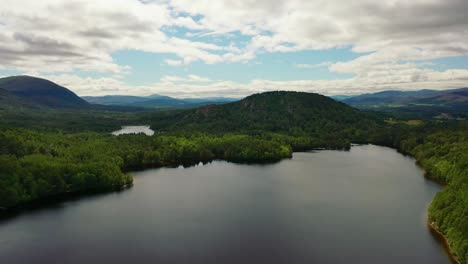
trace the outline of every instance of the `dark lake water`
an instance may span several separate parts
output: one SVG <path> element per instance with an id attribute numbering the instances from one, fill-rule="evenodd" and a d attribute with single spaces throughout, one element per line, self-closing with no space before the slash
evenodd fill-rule
<path id="1" fill-rule="evenodd" d="M 295 153 L 292 159 L 269 165 L 240 165 L 219 161 L 207 165 L 188 168 L 163 168 L 134 173 L 135 187 L 122 192 L 100 195 L 64 202 L 52 207 L 22 213 L 15 217 L 0 222 L 0 263 L 149 263 L 174 264 L 183 263 L 226 264 L 257 263 L 261 264 L 288 263 L 450 263 L 441 246 L 426 227 L 426 208 L 440 187 L 436 184 L 426 180 L 412 159 L 402 156 L 392 149 L 374 146 L 356 146 L 348 152 L 334 151 L 321 151 L 313 153 Z"/>

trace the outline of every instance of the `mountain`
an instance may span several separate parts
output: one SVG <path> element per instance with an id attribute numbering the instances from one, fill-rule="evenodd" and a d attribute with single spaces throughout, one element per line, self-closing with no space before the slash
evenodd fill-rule
<path id="1" fill-rule="evenodd" d="M 91 96 L 87 96 L 81 97 L 90 103 L 95 104 L 109 105 L 130 106 L 134 107 L 157 108 L 165 108 L 178 109 L 195 108 L 199 106 L 211 104 L 220 104 L 230 102 L 237 100 L 238 99 L 218 97 L 210 98 L 193 98 L 181 99 L 155 94 L 148 96 L 125 96 L 119 95 L 97 96 L 95 97 Z"/>
<path id="2" fill-rule="evenodd" d="M 199 104 L 202 103 L 207 103 L 211 102 L 211 103 L 215 102 L 220 103 L 226 103 L 238 101 L 240 100 L 236 98 L 220 97 L 209 97 L 207 98 L 186 98 L 182 99 L 183 101 L 193 103 Z"/>
<path id="3" fill-rule="evenodd" d="M 452 105 L 454 106 L 460 104 L 468 104 L 468 88 L 461 88 L 463 89 L 458 89 L 437 94 L 429 97 L 421 98 L 415 101 L 415 103 L 420 104 L 425 104 L 448 105 Z"/>
<path id="4" fill-rule="evenodd" d="M 150 122 L 153 128 L 160 131 L 191 130 L 204 131 L 212 133 L 221 132 L 242 132 L 265 131 L 278 132 L 291 134 L 318 135 L 325 137 L 340 133 L 347 129 L 351 137 L 355 127 L 359 126 L 369 121 L 366 115 L 351 107 L 328 97 L 312 93 L 279 91 L 251 95 L 239 101 L 220 105 L 210 105 L 194 109 L 165 113 L 158 113 L 152 116 Z"/>
<path id="5" fill-rule="evenodd" d="M 3 89 L 0 89 L 0 103 L 5 103 L 9 102 L 13 100 L 14 101 L 20 100 L 21 99 L 17 97 L 11 93 Z"/>
<path id="6" fill-rule="evenodd" d="M 135 96 L 115 95 L 108 95 L 106 96 L 95 96 L 97 97 L 89 96 L 84 96 L 81 98 L 85 100 L 89 103 L 93 104 L 110 105 L 126 105 L 147 100 L 147 98 Z"/>
<path id="7" fill-rule="evenodd" d="M 168 97 L 162 97 L 160 98 L 156 98 L 130 104 L 128 105 L 133 106 L 151 108 L 172 108 L 176 109 L 187 108 L 193 108 L 197 106 L 191 103 L 189 103 L 179 99 Z"/>
<path id="8" fill-rule="evenodd" d="M 27 100 L 22 99 L 7 91 L 3 89 L 0 89 L 0 110 L 4 110 L 17 111 L 18 109 L 25 108 L 35 109 L 40 108 L 40 106 L 35 104 L 34 103 Z"/>
<path id="9" fill-rule="evenodd" d="M 467 88 L 459 88 L 461 89 L 443 90 L 444 91 L 436 90 L 428 90 L 428 89 L 416 91 L 384 91 L 375 93 L 359 95 L 349 98 L 345 98 L 341 100 L 347 104 L 358 107 L 368 108 L 369 107 L 375 107 L 387 105 L 407 105 L 416 104 L 423 102 L 434 104 L 451 104 L 456 97 L 458 101 L 464 101 L 463 97 L 466 97 Z"/>
<path id="10" fill-rule="evenodd" d="M 329 97 L 338 101 L 343 101 L 343 100 L 351 98 L 355 96 L 356 95 L 335 95 L 333 96 L 329 96 Z"/>
<path id="11" fill-rule="evenodd" d="M 439 93 L 439 91 L 431 90 L 407 91 L 395 91 L 392 90 L 388 91 L 384 91 L 375 93 L 365 94 L 343 99 L 342 101 L 350 105 L 355 106 L 369 107 L 372 106 L 384 104 L 398 104 L 407 103 L 412 101 L 418 98 L 422 98 L 427 96 L 431 96 L 435 95 Z"/>
<path id="12" fill-rule="evenodd" d="M 65 107 L 79 107 L 88 106 L 87 102 L 79 97 L 74 93 L 66 88 L 47 80 L 39 78 L 27 76 L 11 76 L 13 77 L 0 78 L 0 89 L 10 93 L 10 96 L 15 96 L 17 101 L 22 99 L 22 103 L 39 105 L 44 106 L 60 108 Z"/>
<path id="13" fill-rule="evenodd" d="M 459 88 L 461 89 L 441 90 L 398 91 L 386 91 L 369 94 L 365 94 L 342 100 L 341 101 L 351 106 L 361 109 L 382 111 L 421 117 L 431 117 L 438 116 L 442 114 L 452 116 L 462 117 L 467 115 L 468 111 L 468 88 Z"/>

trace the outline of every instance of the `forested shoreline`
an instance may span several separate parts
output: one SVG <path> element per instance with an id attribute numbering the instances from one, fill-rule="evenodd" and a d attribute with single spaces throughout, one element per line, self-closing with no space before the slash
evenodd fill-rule
<path id="1" fill-rule="evenodd" d="M 340 149 L 350 149 L 349 141 L 337 141 L 333 144 L 306 137 L 293 137 L 285 135 L 270 133 L 254 135 L 235 134 L 213 135 L 198 133 L 187 135 L 167 135 L 150 137 L 142 134 L 115 136 L 90 132 L 73 134 L 42 132 L 25 129 L 0 130 L 0 207 L 7 208 L 47 197 L 68 193 L 101 190 L 115 190 L 132 184 L 132 178 L 125 172 L 150 168 L 184 165 L 188 166 L 217 159 L 242 163 L 258 163 L 273 162 L 292 157 L 292 152 L 317 148 Z"/>
<path id="2" fill-rule="evenodd" d="M 133 178 L 125 172 L 150 168 L 184 165 L 188 166 L 217 159 L 221 159 L 233 162 L 254 163 L 274 162 L 291 157 L 293 152 L 319 148 L 349 150 L 351 141 L 337 140 L 334 145 L 327 141 L 306 137 L 298 137 L 266 132 L 261 134 L 233 134 L 213 135 L 199 133 L 147 136 L 142 134 L 114 136 L 107 134 L 88 132 L 69 134 L 36 131 L 27 129 L 12 129 L 0 129 L 0 208 L 10 208 L 33 201 L 64 194 L 116 190 L 132 184 Z M 441 183 L 445 183 L 446 187 L 436 195 L 429 209 L 429 222 L 447 237 L 453 255 L 462 263 L 467 260 L 468 234 L 467 212 L 468 204 L 468 136 L 466 124 L 443 125 L 432 124 L 414 127 L 405 125 L 390 126 L 384 129 L 376 130 L 374 135 L 366 142 L 393 147 L 404 154 L 413 156 L 427 173 L 427 177 Z"/>
<path id="3" fill-rule="evenodd" d="M 7 208 L 57 195 L 81 192 L 117 190 L 132 183 L 132 177 L 126 171 L 167 166 L 191 165 L 216 159 L 221 159 L 233 162 L 255 163 L 272 162 L 291 157 L 293 151 L 302 151 L 316 148 L 339 149 L 346 150 L 350 148 L 350 141 L 345 139 L 334 142 L 308 137 L 290 136 L 276 133 L 211 135 L 203 133 L 182 133 L 149 137 L 142 134 L 115 136 L 100 133 L 88 132 L 69 134 L 12 128 L 0 130 L 0 207 Z M 366 143 L 371 143 L 393 147 L 404 154 L 413 156 L 426 171 L 429 178 L 448 185 L 434 199 L 429 209 L 429 221 L 446 236 L 454 255 L 462 263 L 467 259 L 468 235 L 467 211 L 468 205 L 468 136 L 466 124 L 456 124 L 449 127 L 445 124 L 414 127 L 405 125 L 389 126 L 388 128 L 376 130 Z"/>
<path id="4" fill-rule="evenodd" d="M 468 148 L 468 134 L 466 129 L 459 131 L 443 131 L 428 135 L 424 138 L 424 142 L 413 147 L 404 144 L 412 144 L 415 139 L 410 138 L 402 142 L 401 149 L 415 157 L 427 173 L 427 177 L 434 179 L 439 182 L 446 183 L 446 187 L 435 196 L 428 210 L 428 220 L 431 225 L 439 230 L 446 236 L 451 250 L 457 260 L 461 263 L 466 263 L 468 260 Z"/>
<path id="5" fill-rule="evenodd" d="M 452 255 L 459 263 L 467 263 L 468 259 L 468 138 L 468 123 L 464 122 L 440 123 L 436 122 L 416 127 L 401 125 L 391 127 L 385 131 L 386 136 L 380 138 L 379 144 L 395 148 L 403 154 L 412 156 L 425 171 L 425 177 L 445 186 L 443 190 L 437 193 L 430 205 L 428 211 L 428 224 L 439 232 L 445 237 Z"/>
<path id="6" fill-rule="evenodd" d="M 349 149 L 352 141 L 367 139 L 370 131 L 376 127 L 376 122 L 353 108 L 318 94 L 290 92 L 274 92 L 253 95 L 235 103 L 181 111 L 131 112 L 121 112 L 89 110 L 57 109 L 32 111 L 28 109 L 15 110 L 8 108 L 1 112 L 0 133 L 0 155 L 1 159 L 0 184 L 0 207 L 8 207 L 50 196 L 73 192 L 100 189 L 112 189 L 131 184 L 131 177 L 124 173 L 131 170 L 167 166 L 187 165 L 219 159 L 235 162 L 253 163 L 274 162 L 291 156 L 293 151 L 306 150 L 315 148 L 338 149 Z M 151 137 L 143 135 L 124 135 L 116 137 L 108 134 L 122 124 L 133 124 L 149 122 L 157 134 Z"/>
<path id="7" fill-rule="evenodd" d="M 463 264 L 468 260 L 468 139 L 468 124 L 464 121 L 434 121 L 426 120 L 418 122 L 384 122 L 385 117 L 361 112 L 317 94 L 275 92 L 251 96 L 241 101 L 222 106 L 213 106 L 181 111 L 143 112 L 130 112 L 63 110 L 14 111 L 9 108 L 0 112 L 2 119 L 0 123 L 0 209 L 14 208 L 35 201 L 68 194 L 118 190 L 126 186 L 131 186 L 133 181 L 128 171 L 169 166 L 188 166 L 217 159 L 242 163 L 259 163 L 274 162 L 291 157 L 293 152 L 315 149 L 349 150 L 352 143 L 370 143 L 394 148 L 404 154 L 413 156 L 427 173 L 427 177 L 447 186 L 436 195 L 429 209 L 429 222 L 443 233 L 449 241 L 451 252 Z M 121 125 L 149 123 L 156 132 L 154 136 L 138 135 L 111 136 L 110 132 Z"/>

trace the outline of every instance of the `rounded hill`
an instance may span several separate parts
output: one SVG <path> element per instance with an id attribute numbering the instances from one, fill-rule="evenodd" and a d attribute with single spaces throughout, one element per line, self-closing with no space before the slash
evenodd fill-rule
<path id="1" fill-rule="evenodd" d="M 242 131 L 258 131 L 283 132 L 294 134 L 308 134 L 342 131 L 359 125 L 369 120 L 366 115 L 347 105 L 325 96 L 313 93 L 282 91 L 276 91 L 251 95 L 239 101 L 222 105 L 210 105 L 195 109 L 154 116 L 152 126 L 157 130 L 183 130 L 190 129 L 211 132 Z"/>
<path id="2" fill-rule="evenodd" d="M 51 107 L 79 107 L 88 105 L 87 102 L 68 89 L 55 83 L 44 79 L 28 76 L 11 76 L 13 77 L 0 78 L 0 88 L 14 95 L 15 96 L 39 105 L 43 105 Z"/>

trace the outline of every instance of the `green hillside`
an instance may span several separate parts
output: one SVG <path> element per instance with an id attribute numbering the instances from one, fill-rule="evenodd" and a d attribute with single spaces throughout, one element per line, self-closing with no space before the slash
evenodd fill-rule
<path id="1" fill-rule="evenodd" d="M 374 121 L 364 114 L 344 104 L 327 97 L 313 93 L 291 92 L 279 91 L 256 94 L 239 101 L 222 105 L 211 105 L 192 110 L 154 114 L 151 118 L 151 125 L 155 130 L 166 131 L 190 130 L 201 131 L 208 131 L 212 133 L 235 132 L 245 132 L 250 133 L 258 131 L 267 131 L 292 135 L 322 137 L 326 133 L 339 133 L 348 138 L 353 138 L 359 129 L 374 125 Z"/>

